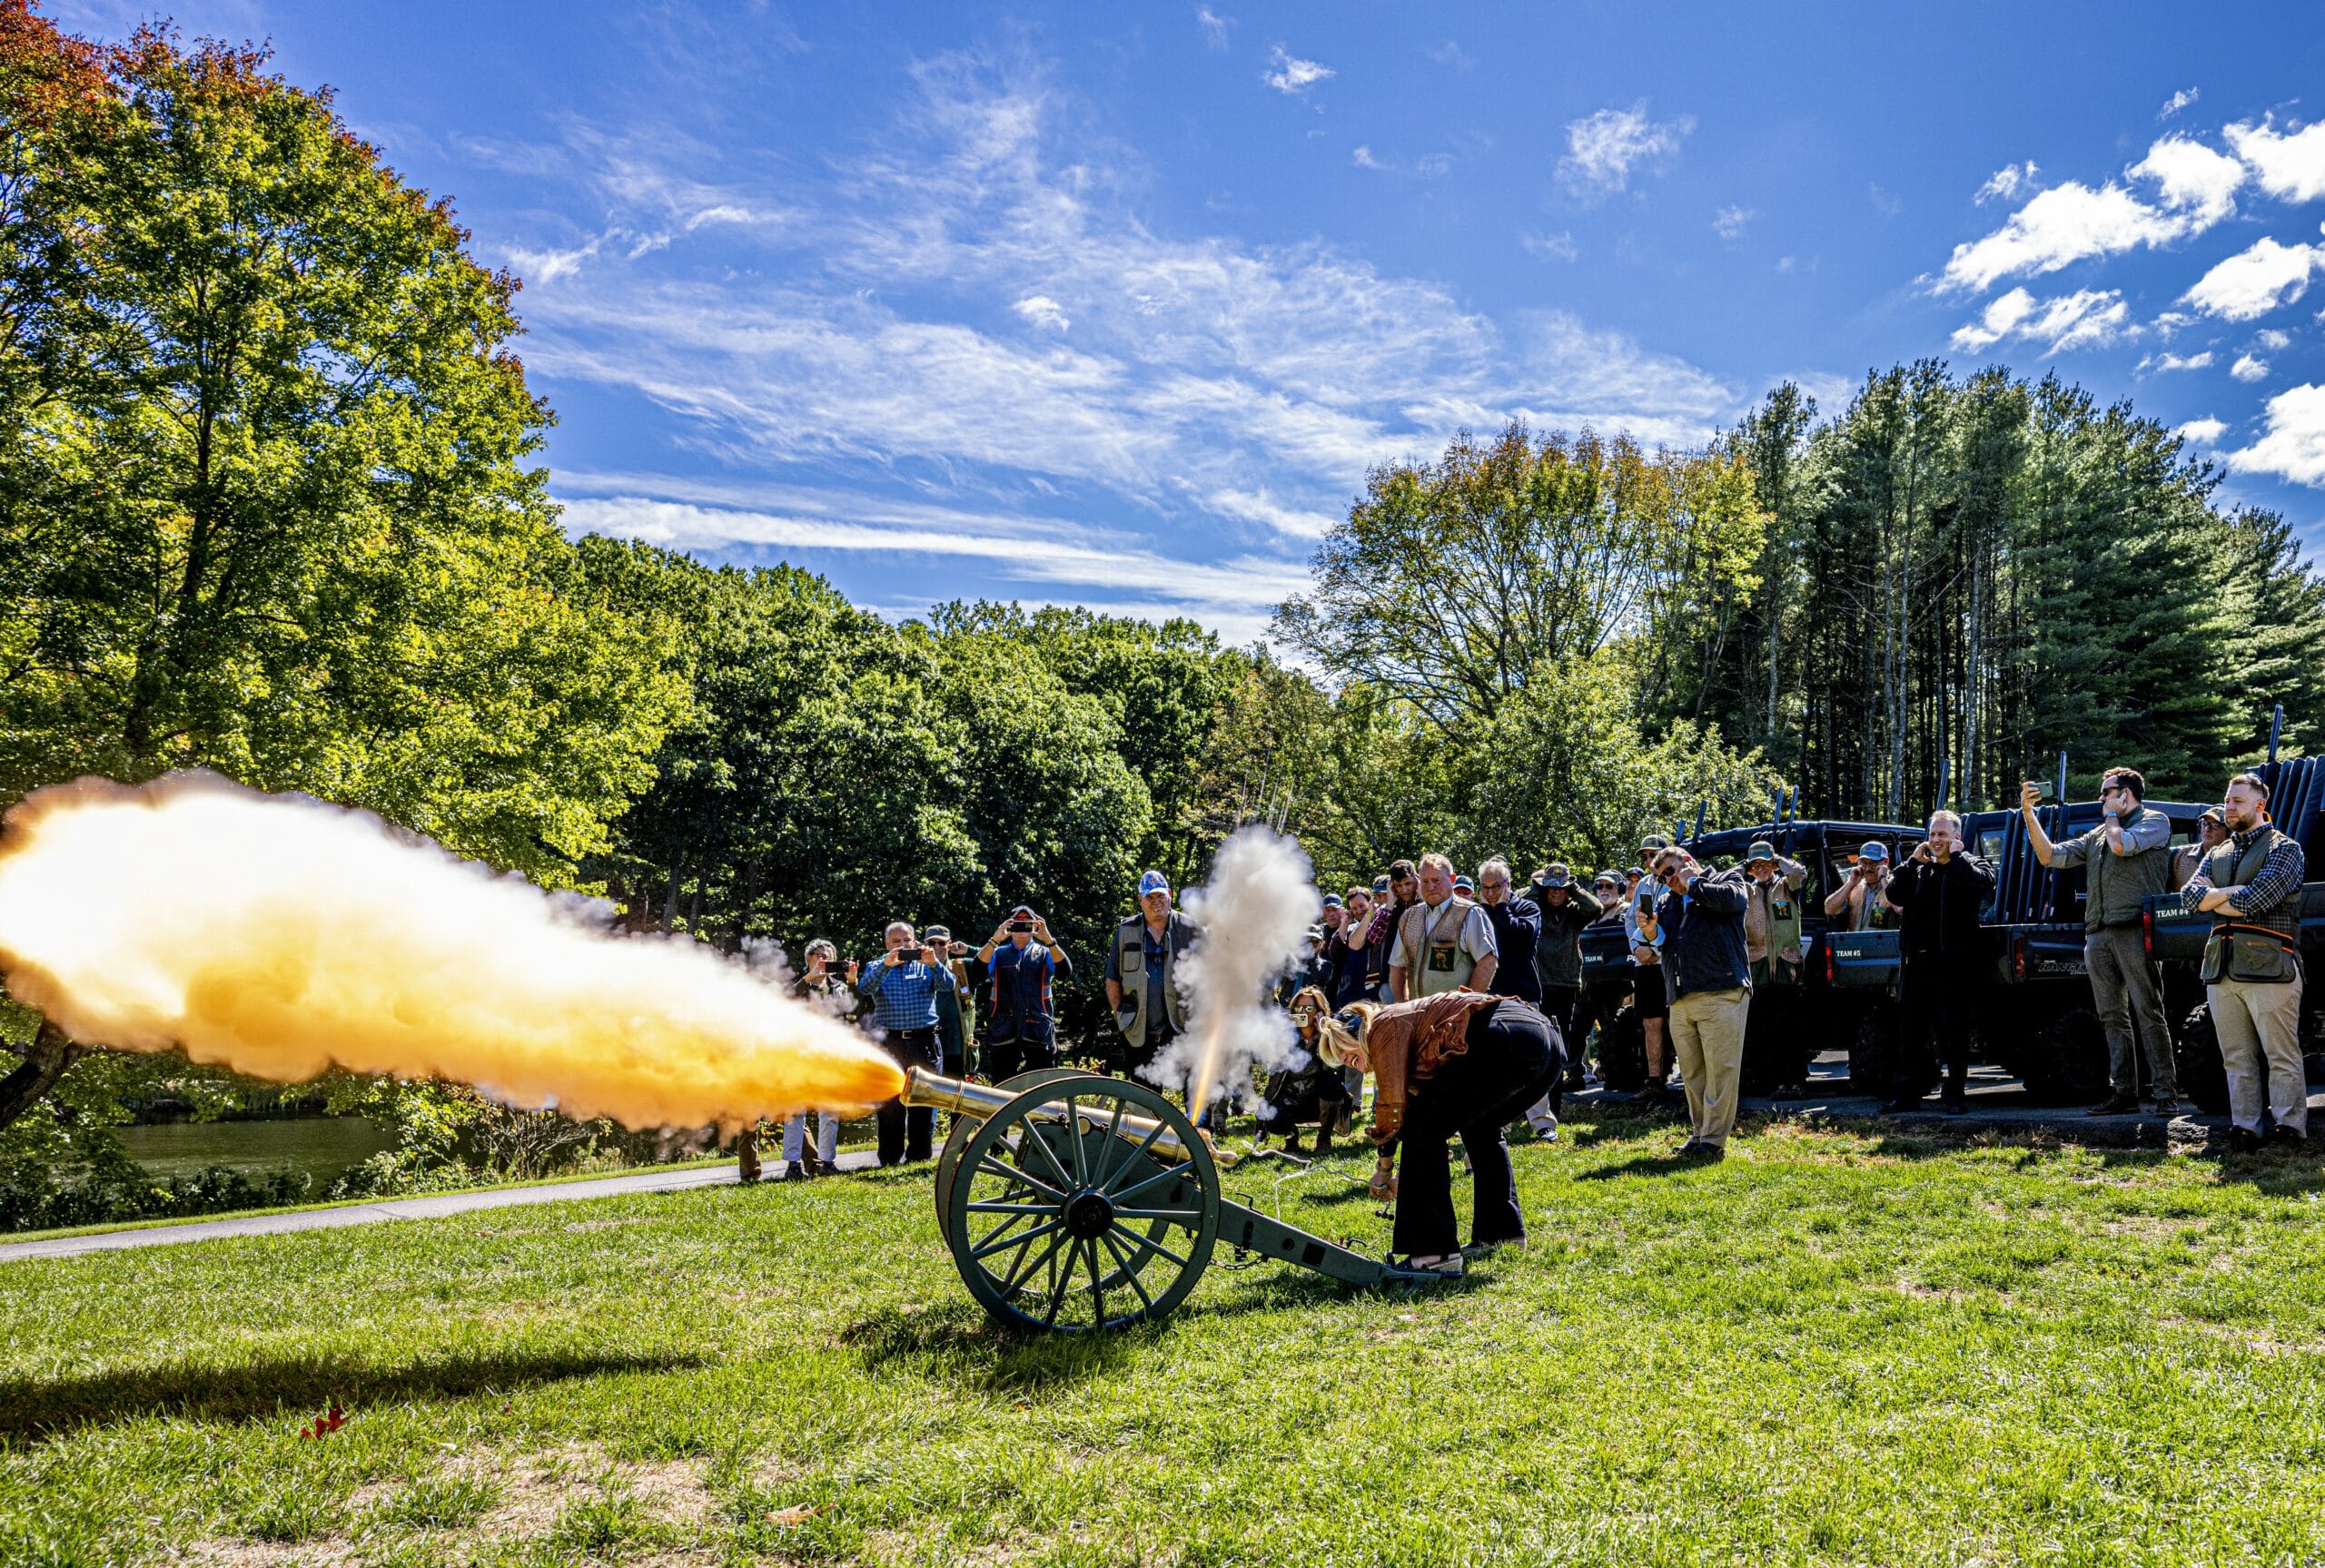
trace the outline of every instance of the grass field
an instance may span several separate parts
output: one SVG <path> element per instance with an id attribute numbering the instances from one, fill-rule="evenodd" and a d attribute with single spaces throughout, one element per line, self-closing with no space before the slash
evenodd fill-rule
<path id="1" fill-rule="evenodd" d="M 2308 1562 L 2325 1554 L 2325 1265 L 2317 1162 L 1855 1135 L 1785 1122 L 1746 1127 L 1724 1166 L 1670 1171 L 1655 1158 L 1678 1140 L 1668 1126 L 1612 1119 L 1518 1155 L 1534 1244 L 1425 1297 L 1356 1296 L 1276 1266 L 1214 1267 L 1172 1319 L 1103 1340 L 1004 1338 L 972 1307 L 936 1233 L 926 1171 L 511 1209 L 440 1220 L 0 1266 L 0 1563 L 720 1563 Z M 1387 1242 L 1350 1160 L 1281 1191 L 1286 1218 L 1378 1253 Z M 320 1442 L 298 1429 L 335 1397 L 349 1421 Z M 1266 1177 L 1229 1183 L 1270 1208 Z"/>

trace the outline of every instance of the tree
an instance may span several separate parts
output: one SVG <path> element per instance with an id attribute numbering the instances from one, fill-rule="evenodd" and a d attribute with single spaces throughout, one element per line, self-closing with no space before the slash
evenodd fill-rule
<path id="1" fill-rule="evenodd" d="M 6 703 L 0 798 L 82 771 L 134 779 L 190 764 L 380 809 L 464 851 L 560 881 L 649 775 L 645 759 L 679 691 L 658 676 L 651 635 L 590 597 L 529 459 L 549 420 L 513 353 L 515 279 L 478 267 L 447 207 L 406 186 L 313 95 L 266 74 L 263 53 L 206 43 L 185 54 L 158 30 L 104 51 L 65 38 L 11 0 L 0 15 L 0 100 L 6 107 L 5 339 L 0 340 L 0 657 Z"/>

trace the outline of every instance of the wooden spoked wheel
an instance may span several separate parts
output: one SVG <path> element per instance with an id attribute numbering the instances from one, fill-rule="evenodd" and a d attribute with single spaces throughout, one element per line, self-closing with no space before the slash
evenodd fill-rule
<path id="1" fill-rule="evenodd" d="M 945 1230 L 957 1267 L 972 1293 L 997 1319 L 1021 1326 L 1076 1332 L 1114 1328 L 1164 1316 L 1187 1297 L 1209 1262 L 1218 1228 L 1220 1178 L 1209 1149 L 1179 1109 L 1146 1085 L 1095 1075 L 1069 1074 L 1033 1084 L 969 1133 L 949 1171 L 942 1170 Z M 1165 1131 L 1176 1139 L 1188 1158 L 1163 1157 L 1154 1148 Z M 1144 1119 L 1149 1128 L 1124 1127 L 1125 1119 Z"/>

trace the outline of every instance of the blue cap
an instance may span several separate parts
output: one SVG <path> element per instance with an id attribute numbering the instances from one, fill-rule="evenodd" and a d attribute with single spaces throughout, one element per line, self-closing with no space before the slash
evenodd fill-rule
<path id="1" fill-rule="evenodd" d="M 1878 841 L 1866 841 L 1860 846 L 1859 858 L 1865 861 L 1885 862 L 1890 857 L 1886 845 Z"/>
<path id="2" fill-rule="evenodd" d="M 1148 870 L 1142 875 L 1138 886 L 1138 895 L 1141 899 L 1157 892 L 1167 893 L 1171 892 L 1171 886 L 1166 877 L 1158 870 Z"/>
<path id="3" fill-rule="evenodd" d="M 1328 893 L 1323 895 L 1321 902 L 1322 907 L 1329 908 L 1345 908 L 1344 903 L 1341 895 L 1334 893 Z"/>
<path id="4" fill-rule="evenodd" d="M 1465 892 L 1474 891 L 1474 884 L 1470 877 L 1466 874 L 1460 874 L 1455 878 L 1454 885 L 1457 891 Z"/>

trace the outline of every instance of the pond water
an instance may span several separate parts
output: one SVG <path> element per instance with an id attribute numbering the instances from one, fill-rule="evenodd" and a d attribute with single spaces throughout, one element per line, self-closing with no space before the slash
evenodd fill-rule
<path id="1" fill-rule="evenodd" d="M 310 1175 L 318 1197 L 350 1169 L 392 1144 L 392 1135 L 360 1117 L 313 1117 L 290 1119 L 159 1124 L 119 1128 L 113 1129 L 134 1159 L 159 1178 L 189 1175 L 213 1165 L 247 1171 L 288 1169 Z"/>

